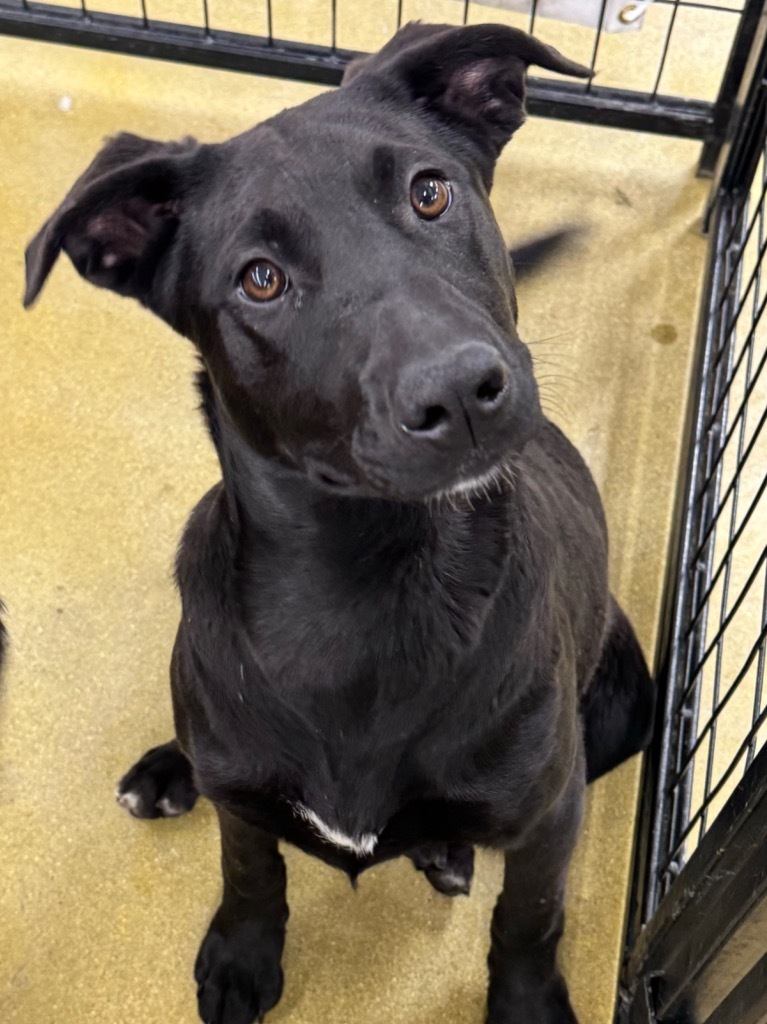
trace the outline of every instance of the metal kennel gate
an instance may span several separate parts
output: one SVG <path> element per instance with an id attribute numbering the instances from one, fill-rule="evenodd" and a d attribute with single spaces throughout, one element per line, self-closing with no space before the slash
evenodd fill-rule
<path id="1" fill-rule="evenodd" d="M 764 11 L 751 39 L 751 49 L 708 208 L 710 248 L 693 377 L 686 450 L 677 509 L 678 532 L 671 557 L 659 671 L 662 695 L 655 746 L 646 766 L 627 951 L 617 1019 L 623 1024 L 760 1024 L 767 1022 L 767 692 L 765 677 L 767 651 L 767 351 L 767 108 L 767 15 Z"/>
<path id="2" fill-rule="evenodd" d="M 499 20 L 510 11 L 516 25 L 542 35 L 554 16 L 591 28 L 583 53 L 569 55 L 603 72 L 605 45 L 610 33 L 637 31 L 645 20 L 655 19 L 656 53 L 645 61 L 647 75 L 641 86 L 625 87 L 619 70 L 608 84 L 567 82 L 553 78 L 532 78 L 528 106 L 533 114 L 698 139 L 705 143 L 701 163 L 701 173 L 712 173 L 729 122 L 733 104 L 762 5 L 761 0 L 453 0 L 448 15 L 455 23 Z M 0 33 L 245 72 L 299 79 L 330 85 L 339 84 L 345 66 L 354 55 L 342 38 L 349 11 L 363 6 L 361 0 L 318 0 L 325 5 L 326 37 L 320 45 L 281 37 L 278 21 L 283 8 L 304 4 L 308 0 L 223 0 L 238 12 L 236 24 L 248 19 L 251 32 L 232 31 L 231 21 L 221 28 L 220 0 L 179 0 L 170 7 L 162 0 L 0 0 Z M 682 95 L 669 94 L 665 81 L 674 63 L 674 48 L 690 44 L 680 40 L 685 22 L 696 15 L 716 16 L 725 54 L 734 40 L 718 97 L 705 100 L 686 98 L 686 86 L 676 88 Z M 427 0 L 377 0 L 375 7 L 385 21 L 388 36 L 405 21 L 419 17 L 435 20 Z M 441 0 L 439 20 L 445 20 L 445 0 Z M 258 9 L 257 22 L 250 24 L 249 12 Z"/>
<path id="3" fill-rule="evenodd" d="M 767 0 L 583 0 L 453 0 L 456 23 L 492 19 L 496 8 L 512 9 L 517 23 L 546 37 L 544 19 L 562 11 L 589 33 L 586 63 L 601 68 L 608 32 L 636 30 L 653 7 L 658 45 L 646 88 L 626 87 L 619 77 L 605 84 L 575 84 L 542 77 L 531 80 L 529 105 L 533 114 L 695 138 L 703 143 L 700 171 L 715 178 L 707 218 L 710 246 L 678 498 L 657 666 L 661 694 L 655 743 L 645 765 L 625 959 L 616 1014 L 619 1024 L 767 1024 L 767 744 L 767 496 L 767 268 L 762 269 L 767 251 Z M 353 52 L 343 48 L 343 14 L 354 0 L 327 0 L 326 43 L 281 39 L 276 23 L 281 5 L 303 0 L 179 0 L 184 20 L 172 22 L 155 16 L 155 5 L 171 0 L 78 0 L 38 3 L 33 0 L 0 0 L 0 33 L 241 71 L 337 85 Z M 721 15 L 727 54 L 718 96 L 705 100 L 670 94 L 664 87 L 683 19 L 692 12 Z M 259 6 L 260 33 L 234 32 L 217 24 L 215 2 Z M 412 0 L 379 0 L 376 10 L 390 9 L 390 31 L 418 13 Z M 95 9 L 118 3 L 136 5 L 136 14 Z"/>

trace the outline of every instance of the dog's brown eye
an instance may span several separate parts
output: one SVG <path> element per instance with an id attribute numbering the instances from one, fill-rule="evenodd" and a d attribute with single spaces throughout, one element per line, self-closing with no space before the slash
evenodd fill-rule
<path id="1" fill-rule="evenodd" d="M 432 174 L 424 174 L 415 178 L 411 186 L 410 198 L 412 206 L 418 215 L 425 219 L 434 219 L 442 215 L 450 207 L 451 197 L 451 190 L 448 182 Z"/>
<path id="2" fill-rule="evenodd" d="M 274 300 L 284 293 L 288 284 L 286 275 L 276 264 L 266 259 L 258 259 L 248 265 L 243 274 L 241 280 L 242 287 L 248 297 L 257 302 L 268 302 Z"/>

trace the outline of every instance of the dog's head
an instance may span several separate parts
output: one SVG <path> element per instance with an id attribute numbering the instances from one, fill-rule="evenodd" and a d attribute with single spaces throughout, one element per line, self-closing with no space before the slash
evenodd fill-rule
<path id="1" fill-rule="evenodd" d="M 253 450 L 306 475 L 319 486 L 339 493 L 413 500 L 473 485 L 530 438 L 541 415 L 528 352 L 515 333 L 516 308 L 510 262 L 488 201 L 495 160 L 524 117 L 524 77 L 529 64 L 580 77 L 589 72 L 521 31 L 499 26 L 459 28 L 410 24 L 377 54 L 350 64 L 342 88 L 290 109 L 224 144 L 160 143 L 125 134 L 110 140 L 28 248 L 26 305 L 33 303 L 62 248 L 85 279 L 142 302 L 197 345 L 212 383 L 215 406 Z"/>

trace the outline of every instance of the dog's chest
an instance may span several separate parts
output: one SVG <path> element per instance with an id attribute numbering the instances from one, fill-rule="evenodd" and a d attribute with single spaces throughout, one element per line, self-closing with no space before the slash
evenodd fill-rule
<path id="1" fill-rule="evenodd" d="M 332 544 L 320 544 L 314 533 L 311 551 L 296 542 L 285 548 L 244 545 L 238 582 L 237 634 L 217 616 L 213 636 L 203 652 L 203 673 L 216 681 L 210 692 L 229 693 L 228 711 L 210 699 L 205 706 L 225 749 L 227 763 L 219 774 L 234 781 L 239 792 L 275 800 L 264 812 L 301 845 L 319 843 L 323 848 L 358 857 L 377 855 L 406 806 L 451 799 L 451 780 L 462 775 L 460 760 L 467 728 L 474 730 L 476 695 L 470 700 L 474 682 L 487 686 L 487 668 L 478 669 L 477 639 L 499 572 L 497 529 L 493 525 L 488 543 L 468 544 L 474 558 L 427 555 L 424 545 L 372 552 L 372 543 L 355 541 L 350 551 L 332 530 Z M 460 586 L 461 602 L 447 585 L 473 573 L 484 557 L 492 563 L 481 579 L 491 587 Z M 189 632 L 198 651 L 203 640 L 193 621 Z M 208 795 L 226 800 L 214 778 Z M 450 562 L 444 580 L 440 560 Z M 377 534 L 367 528 L 363 539 Z"/>
<path id="2" fill-rule="evenodd" d="M 373 855 L 381 836 L 406 803 L 423 798 L 438 786 L 438 781 L 421 764 L 421 734 L 427 727 L 426 717 L 414 702 L 406 702 L 411 712 L 392 704 L 385 707 L 370 706 L 367 716 L 355 719 L 348 705 L 310 719 L 312 736 L 307 738 L 302 764 L 297 766 L 291 750 L 284 760 L 281 769 L 285 795 L 294 817 L 325 843 L 360 857 Z M 279 750 L 277 758 L 286 752 Z"/>
<path id="3" fill-rule="evenodd" d="M 329 824 L 310 808 L 301 803 L 292 803 L 292 808 L 294 813 L 308 825 L 322 841 L 331 845 L 342 851 L 348 852 L 359 858 L 371 857 L 375 852 L 378 845 L 382 829 L 376 832 L 364 832 L 353 835 L 346 834 L 339 828 Z M 344 817 L 342 812 L 337 817 Z"/>
<path id="4" fill-rule="evenodd" d="M 337 868 L 355 875 L 378 862 L 408 853 L 429 843 L 492 840 L 496 823 L 488 803 L 472 788 L 431 785 L 411 778 L 409 787 L 403 791 L 397 765 L 379 760 L 366 771 L 359 769 L 340 779 L 329 779 L 321 761 L 305 764 L 305 772 L 271 779 L 267 784 L 237 782 L 233 787 L 218 785 L 211 790 L 203 779 L 202 791 L 214 800 L 225 804 L 240 817 Z"/>
<path id="5" fill-rule="evenodd" d="M 414 678 L 394 680 L 373 677 L 338 686 L 305 688 L 276 700 L 244 671 L 241 681 L 246 698 L 239 704 L 237 725 L 228 730 L 232 740 L 211 759 L 198 759 L 201 764 L 214 763 L 214 776 L 234 781 L 233 790 L 262 809 L 266 823 L 300 846 L 322 853 L 327 848 L 362 859 L 377 855 L 384 836 L 408 805 L 435 799 L 447 799 L 451 789 L 450 771 L 459 767 L 443 722 L 451 713 L 440 693 Z M 231 800 L 215 777 L 201 780 L 203 790 L 214 799 Z"/>

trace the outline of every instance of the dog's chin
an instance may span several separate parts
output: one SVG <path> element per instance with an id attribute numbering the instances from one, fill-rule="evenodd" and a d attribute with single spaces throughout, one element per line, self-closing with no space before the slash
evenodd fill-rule
<path id="1" fill-rule="evenodd" d="M 323 461 L 311 459 L 306 461 L 303 468 L 308 479 L 318 490 L 329 496 L 370 499 L 397 502 L 430 504 L 443 501 L 455 507 L 463 504 L 472 505 L 476 498 L 488 499 L 494 494 L 500 494 L 513 483 L 513 474 L 507 459 L 470 467 L 462 467 L 460 471 L 450 476 L 442 475 L 437 479 L 430 481 L 423 475 L 417 477 L 413 474 L 384 474 L 380 468 L 360 467 L 353 473 Z"/>
<path id="2" fill-rule="evenodd" d="M 513 470 L 509 464 L 499 463 L 491 469 L 482 473 L 461 480 L 449 487 L 440 489 L 427 496 L 425 500 L 432 501 L 445 500 L 448 504 L 457 505 L 464 503 L 472 504 L 475 499 L 489 499 L 495 494 L 502 494 L 514 483 Z"/>

